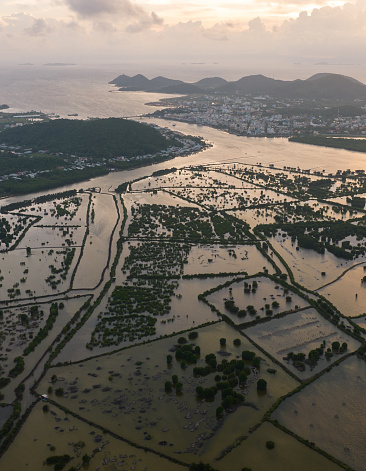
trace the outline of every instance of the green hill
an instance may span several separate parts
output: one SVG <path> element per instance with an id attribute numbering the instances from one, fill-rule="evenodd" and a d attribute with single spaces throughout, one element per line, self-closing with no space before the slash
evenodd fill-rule
<path id="1" fill-rule="evenodd" d="M 171 145 L 179 145 L 174 141 L 169 141 L 157 130 L 150 126 L 132 121 L 116 118 L 86 121 L 70 120 L 63 119 L 8 129 L 0 133 L 0 142 L 10 145 L 18 145 L 28 147 L 34 150 L 46 150 L 51 153 L 59 152 L 97 159 L 104 158 L 111 158 L 120 156 L 135 157 L 140 155 L 153 154 L 167 148 Z"/>

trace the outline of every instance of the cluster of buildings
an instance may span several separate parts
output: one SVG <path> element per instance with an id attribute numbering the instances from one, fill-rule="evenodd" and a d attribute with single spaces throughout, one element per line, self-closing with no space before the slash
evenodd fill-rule
<path id="1" fill-rule="evenodd" d="M 213 95 L 211 96 L 204 95 L 200 96 L 189 96 L 163 100 L 164 104 L 169 105 L 168 109 L 156 112 L 153 114 L 168 119 L 215 127 L 236 134 L 250 136 L 269 136 L 286 137 L 298 134 L 335 134 L 366 135 L 366 110 L 358 116 L 346 117 L 342 116 L 338 113 L 334 116 L 321 116 L 322 110 L 317 111 L 314 103 L 305 103 L 300 100 L 275 100 L 267 96 L 248 97 Z M 314 108 L 312 112 L 306 110 L 310 105 Z"/>

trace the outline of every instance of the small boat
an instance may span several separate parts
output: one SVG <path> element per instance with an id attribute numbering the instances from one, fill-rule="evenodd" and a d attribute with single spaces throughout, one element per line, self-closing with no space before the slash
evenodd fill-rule
<path id="1" fill-rule="evenodd" d="M 79 115 L 76 113 L 71 113 L 73 114 L 68 114 L 69 117 L 76 117 Z"/>

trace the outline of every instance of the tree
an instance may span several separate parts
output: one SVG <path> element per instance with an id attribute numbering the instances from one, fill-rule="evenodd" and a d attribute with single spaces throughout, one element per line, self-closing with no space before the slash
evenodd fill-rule
<path id="1" fill-rule="evenodd" d="M 242 352 L 242 358 L 243 360 L 252 361 L 255 356 L 255 353 L 247 350 L 246 350 Z"/>
<path id="2" fill-rule="evenodd" d="M 244 371 L 240 372 L 240 373 L 238 377 L 239 378 L 239 382 L 240 384 L 244 384 L 247 380 L 247 376 L 245 372 Z"/>
<path id="3" fill-rule="evenodd" d="M 272 441 L 267 441 L 266 443 L 266 447 L 269 451 L 270 450 L 274 449 L 275 445 L 276 444 Z"/>
<path id="4" fill-rule="evenodd" d="M 216 412 L 216 417 L 218 418 L 222 417 L 224 410 L 222 406 L 218 406 L 220 407 L 217 407 Z"/>
<path id="5" fill-rule="evenodd" d="M 169 354 L 168 356 L 167 354 L 167 364 L 170 365 L 172 364 L 173 357 L 171 357 L 173 356 Z"/>
<path id="6" fill-rule="evenodd" d="M 267 389 L 267 381 L 263 379 L 259 379 L 257 383 L 257 391 L 266 391 Z"/>
<path id="7" fill-rule="evenodd" d="M 220 338 L 220 345 L 222 346 L 226 346 L 226 338 Z"/>
<path id="8" fill-rule="evenodd" d="M 170 393 L 172 390 L 172 383 L 170 381 L 166 381 L 165 384 L 165 391 L 166 393 Z"/>

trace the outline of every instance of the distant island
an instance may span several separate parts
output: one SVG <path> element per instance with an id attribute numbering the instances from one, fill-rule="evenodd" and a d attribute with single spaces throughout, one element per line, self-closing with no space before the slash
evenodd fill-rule
<path id="1" fill-rule="evenodd" d="M 284 81 L 266 77 L 262 75 L 252 75 L 243 77 L 239 80 L 230 82 L 220 77 L 205 78 L 193 83 L 189 83 L 160 76 L 150 79 L 140 74 L 132 77 L 122 74 L 108 83 L 118 86 L 120 91 L 140 91 L 170 94 L 204 94 L 211 93 L 259 96 L 263 95 L 275 98 L 325 100 L 345 100 L 366 99 L 366 85 L 350 77 L 342 75 L 329 73 L 318 73 L 305 80 Z"/>
<path id="2" fill-rule="evenodd" d="M 0 110 L 10 109 L 8 108 L 10 107 L 6 104 L 3 104 L 1 105 L 0 106 Z"/>

